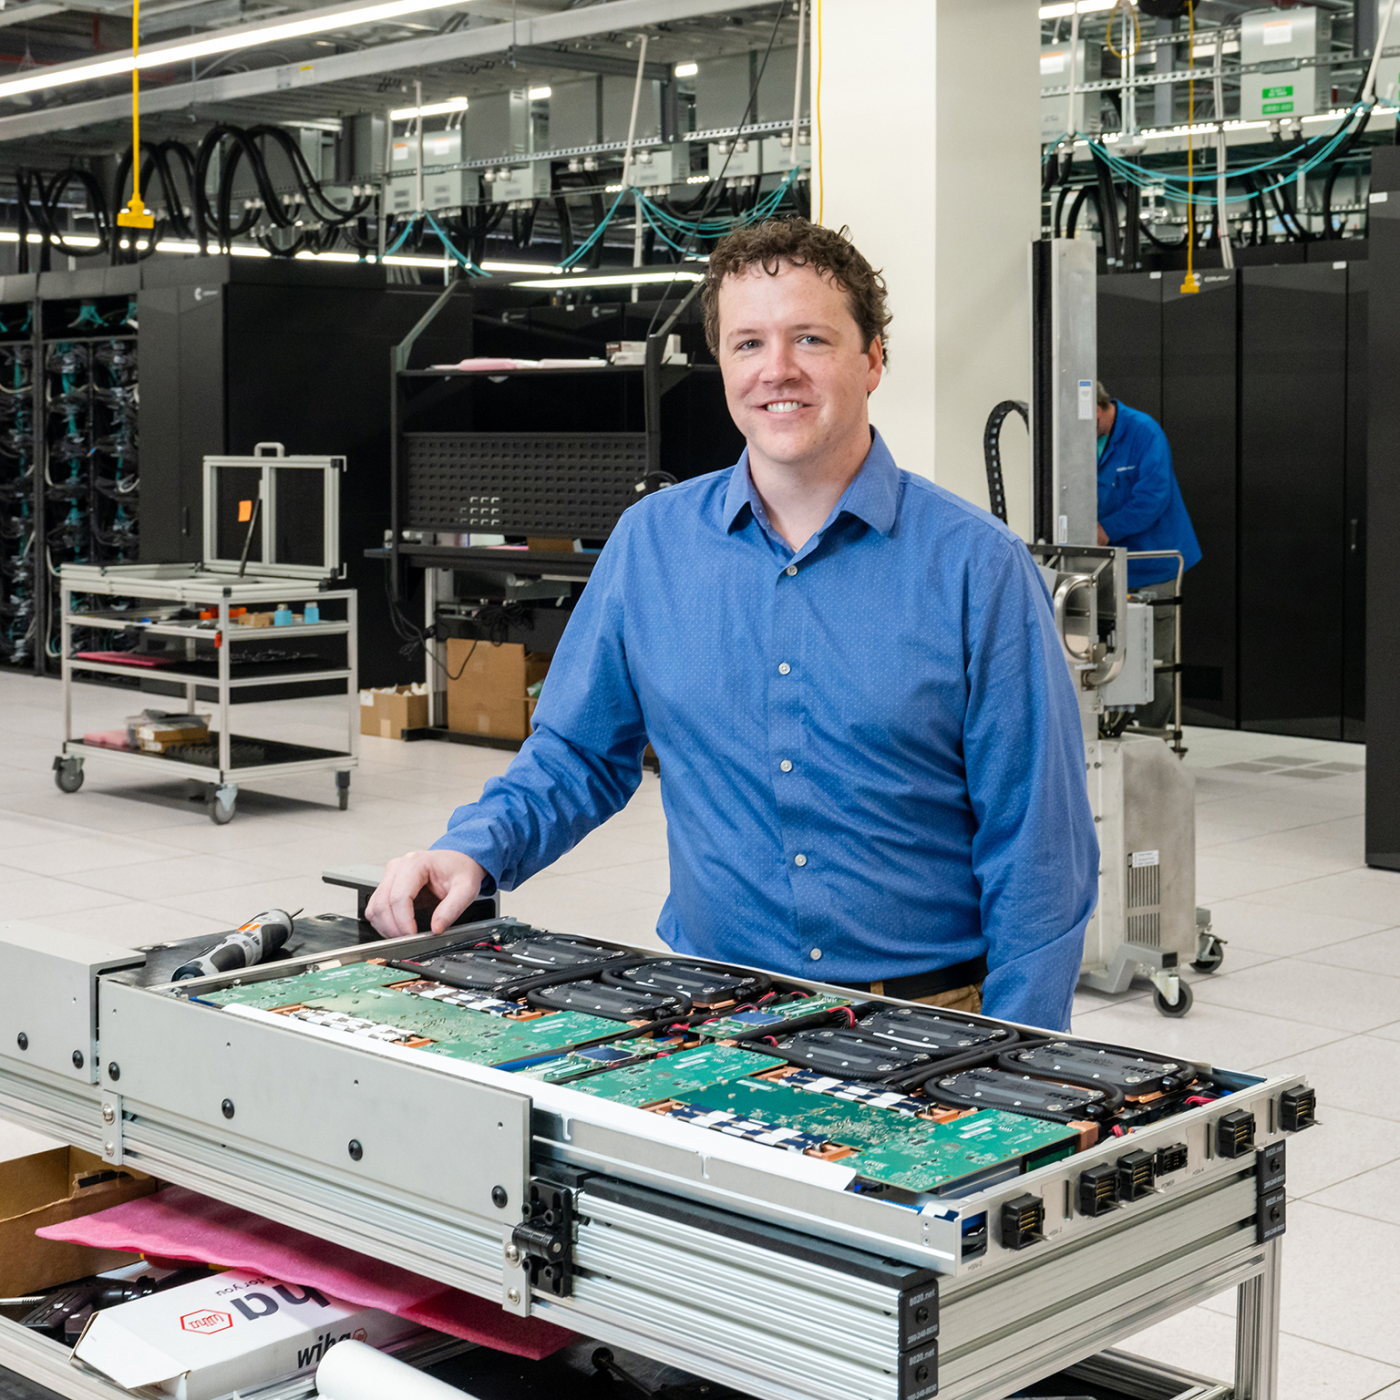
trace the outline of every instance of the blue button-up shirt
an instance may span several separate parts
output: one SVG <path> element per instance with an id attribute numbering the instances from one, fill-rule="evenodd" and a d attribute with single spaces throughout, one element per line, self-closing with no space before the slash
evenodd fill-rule
<path id="1" fill-rule="evenodd" d="M 899 470 L 878 434 L 864 465 L 820 531 L 795 553 L 769 525 L 743 456 L 736 467 L 665 489 L 628 509 L 605 547 L 561 641 L 534 717 L 535 730 L 503 777 L 489 781 L 479 802 L 458 809 L 438 846 L 467 852 L 507 891 L 547 866 L 625 805 L 639 784 L 647 739 L 659 754 L 672 886 L 657 931 L 673 949 L 828 981 L 866 981 L 923 973 L 985 955 L 990 969 L 983 994 L 987 1014 L 1054 1028 L 1066 1027 L 1086 923 L 1096 900 L 1098 849 L 1087 797 L 1080 714 L 1043 583 L 1022 541 L 989 515 L 925 479 Z"/>

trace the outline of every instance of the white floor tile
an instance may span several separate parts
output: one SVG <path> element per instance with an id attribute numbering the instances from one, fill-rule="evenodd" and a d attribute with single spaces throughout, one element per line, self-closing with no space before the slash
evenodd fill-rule
<path id="1" fill-rule="evenodd" d="M 1268 1073 L 1302 1072 L 1317 1091 L 1319 1119 L 1325 1123 L 1325 1109 L 1335 1106 L 1400 1122 L 1400 1099 L 1394 1088 L 1400 1081 L 1400 1042 L 1371 1035 L 1354 1035 L 1310 1049 L 1288 1049 L 1250 1066 L 1238 1065 Z"/>
<path id="2" fill-rule="evenodd" d="M 1340 1038 L 1336 1031 L 1268 1015 L 1232 1009 L 1200 1000 L 1183 1019 L 1161 1017 L 1148 997 L 1075 1016 L 1071 1026 L 1074 1034 L 1114 1044 L 1142 1047 L 1230 1069 L 1251 1070 L 1263 1063 L 1290 1057 L 1287 1063 L 1279 1066 L 1280 1072 L 1293 1066 L 1295 1060 L 1305 1052 Z"/>
<path id="3" fill-rule="evenodd" d="M 23 920 L 44 925 L 51 917 L 74 911 L 96 908 L 114 902 L 111 893 L 43 876 L 23 876 L 15 872 L 1 872 L 0 877 L 0 892 L 3 896 L 3 911 L 5 920 Z"/>
<path id="4" fill-rule="evenodd" d="M 27 874 L 65 877 L 76 871 L 91 872 L 107 870 L 116 871 L 169 858 L 169 850 L 156 842 L 109 835 L 82 835 L 47 841 L 10 849 L 0 846 L 0 863 Z"/>
<path id="5" fill-rule="evenodd" d="M 1287 1152 L 1287 1189 L 1291 1197 L 1307 1197 L 1347 1181 L 1360 1174 L 1400 1159 L 1400 1121 L 1345 1109 L 1330 1100 L 1319 1114 L 1319 1126 L 1289 1138 Z"/>
<path id="6" fill-rule="evenodd" d="M 1383 1388 L 1400 1380 L 1400 1369 L 1355 1355 L 1285 1332 L 1280 1338 L 1278 1400 L 1365 1400 Z M 1212 1378 L 1228 1381 L 1234 1377 L 1235 1324 L 1231 1317 L 1194 1307 L 1119 1344 L 1118 1349 Z"/>
<path id="7" fill-rule="evenodd" d="M 1311 913 L 1340 915 L 1387 927 L 1394 926 L 1400 911 L 1400 872 L 1365 869 L 1307 879 L 1274 891 L 1257 893 L 1252 896 L 1254 902 Z"/>
<path id="8" fill-rule="evenodd" d="M 1204 978 L 1194 984 L 1196 1006 L 1209 1002 L 1222 1007 L 1272 1014 L 1286 1007 L 1291 1017 L 1348 1034 L 1388 1024 L 1400 1006 L 1400 979 L 1317 962 L 1281 959 L 1222 975 Z"/>
<path id="9" fill-rule="evenodd" d="M 1378 974 L 1400 979 L 1400 927 L 1359 937 L 1302 954 L 1301 960 L 1313 963 L 1326 963 L 1332 966 L 1353 969 L 1369 974 Z M 1400 1011 L 1400 1000 L 1394 1007 Z"/>
<path id="10" fill-rule="evenodd" d="M 130 866 L 68 872 L 66 878 L 73 883 L 131 898 L 153 898 L 164 903 L 167 898 L 246 885 L 255 881 L 264 873 L 261 867 L 242 860 L 203 854 L 182 854 L 177 856 Z"/>
<path id="11" fill-rule="evenodd" d="M 1219 853 L 1221 848 L 1213 848 L 1210 852 L 1198 852 L 1196 867 L 1197 888 L 1196 897 L 1198 903 L 1208 905 L 1212 903 L 1290 886 L 1306 873 L 1293 866 L 1264 864 L 1256 861 L 1232 859 Z"/>
<path id="12" fill-rule="evenodd" d="M 1364 866 L 1364 817 L 1344 817 L 1310 826 L 1220 843 L 1211 847 L 1212 856 L 1320 873 L 1334 873 Z"/>
<path id="13" fill-rule="evenodd" d="M 23 1126 L 0 1119 L 0 1161 L 10 1161 L 17 1158 L 50 1150 L 67 1145 L 57 1140 L 50 1138 Z"/>
<path id="14" fill-rule="evenodd" d="M 1352 1213 L 1366 1219 L 1381 1221 L 1400 1226 L 1400 1153 L 1396 1160 L 1353 1176 L 1344 1181 L 1310 1196 L 1309 1200 L 1316 1204 Z"/>
<path id="15" fill-rule="evenodd" d="M 1364 935 L 1383 931 L 1376 923 L 1327 913 L 1307 912 L 1282 905 L 1260 903 L 1258 896 L 1211 903 L 1213 930 L 1230 943 L 1226 953 L 1226 968 L 1237 949 L 1248 949 L 1276 956 L 1293 956 L 1344 943 Z"/>
<path id="16" fill-rule="evenodd" d="M 227 932 L 250 914 L 262 911 L 254 909 L 237 919 L 216 919 L 145 901 L 132 900 L 120 903 L 104 904 L 95 908 L 45 916 L 40 922 L 49 927 L 68 932 L 81 933 L 108 943 L 117 948 L 132 948 Z"/>

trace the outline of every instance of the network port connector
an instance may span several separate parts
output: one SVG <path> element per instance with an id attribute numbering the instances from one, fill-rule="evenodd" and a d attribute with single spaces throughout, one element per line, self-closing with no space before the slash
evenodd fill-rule
<path id="1" fill-rule="evenodd" d="M 1129 1202 L 1141 1199 L 1154 1191 L 1155 1172 L 1155 1158 L 1151 1152 L 1140 1149 L 1119 1158 L 1117 1162 L 1118 1193 L 1120 1200 Z"/>
<path id="2" fill-rule="evenodd" d="M 1105 1163 L 1084 1170 L 1078 1178 L 1077 1207 L 1080 1214 L 1091 1217 L 1095 1217 L 1106 1213 L 1118 1204 L 1119 1196 L 1118 1170 L 1113 1164 Z"/>
<path id="3" fill-rule="evenodd" d="M 1045 1206 L 1042 1198 L 1029 1194 L 1024 1194 L 1002 1204 L 1000 1216 L 1000 1239 L 1003 1246 L 1015 1250 L 1020 1250 L 1044 1239 Z"/>
<path id="4" fill-rule="evenodd" d="M 1253 1114 L 1243 1110 L 1236 1110 L 1221 1116 L 1216 1125 L 1216 1149 L 1221 1157 L 1236 1158 L 1252 1150 L 1254 1146 L 1256 1120 Z"/>
<path id="5" fill-rule="evenodd" d="M 1285 1091 L 1279 1098 L 1279 1116 L 1280 1126 L 1284 1131 L 1295 1132 L 1315 1125 L 1316 1091 L 1310 1088 L 1298 1088 Z"/>

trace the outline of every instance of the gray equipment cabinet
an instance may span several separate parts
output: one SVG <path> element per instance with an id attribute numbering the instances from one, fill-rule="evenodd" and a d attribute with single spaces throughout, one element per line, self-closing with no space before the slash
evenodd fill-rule
<path id="1" fill-rule="evenodd" d="M 1231 1391 L 1104 1350 L 1207 1297 L 1239 1290 L 1235 1400 L 1275 1400 L 1285 1144 L 1302 1079 L 1211 1072 L 1230 1093 L 1054 1162 L 915 1206 L 852 1190 L 856 1174 L 843 1164 L 779 1150 L 548 1083 L 238 1005 L 220 1010 L 204 1000 L 215 988 L 367 960 L 420 956 L 460 939 L 463 931 L 357 944 L 356 920 L 326 915 L 297 926 L 318 933 L 320 950 L 265 968 L 168 985 L 160 951 L 142 969 L 64 934 L 0 927 L 0 1113 L 38 1131 L 478 1295 L 769 1400 L 996 1400 L 1068 1367 L 1118 1380 L 1124 1394 L 1226 1397 Z M 56 1362 L 52 1345 L 0 1321 L 0 1360 L 71 1397 L 109 1394 Z M 1081 1209 L 1086 1172 L 1118 1171 L 1127 1150 L 1165 1155 L 1154 1188 L 1097 1215 Z"/>
<path id="2" fill-rule="evenodd" d="M 347 808 L 351 772 L 358 766 L 359 717 L 356 590 L 339 586 L 339 482 L 345 466 L 343 457 L 287 457 L 279 444 L 260 444 L 254 456 L 205 458 L 204 556 L 200 563 L 95 565 L 64 564 L 60 571 L 64 735 L 53 769 L 59 789 L 73 794 L 82 786 L 87 762 L 112 765 L 149 778 L 189 777 L 210 784 L 209 814 L 217 825 L 233 820 L 240 782 L 324 771 L 333 773 L 339 806 Z M 210 736 L 213 751 L 174 756 L 90 743 L 73 728 L 73 685 L 99 676 L 141 681 L 140 695 L 180 693 L 187 712 L 211 702 L 218 712 Z M 327 748 L 233 733 L 232 706 L 242 699 L 279 699 L 343 691 L 346 698 L 345 747 Z M 329 608 L 326 617 L 269 627 L 238 625 L 237 614 L 267 612 L 304 599 Z M 129 653 L 75 652 L 74 633 L 90 636 L 137 636 L 137 649 Z M 321 638 L 344 638 L 344 660 L 296 659 L 298 643 Z M 256 644 L 292 647 L 292 659 L 268 666 L 240 664 Z M 159 667 L 150 667 L 141 649 L 155 638 L 164 649 Z M 183 643 L 183 668 L 166 643 Z"/>

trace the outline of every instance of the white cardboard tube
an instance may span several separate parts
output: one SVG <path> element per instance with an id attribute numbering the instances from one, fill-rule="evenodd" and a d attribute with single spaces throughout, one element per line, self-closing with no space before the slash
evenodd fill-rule
<path id="1" fill-rule="evenodd" d="M 322 1400 L 470 1400 L 463 1391 L 427 1375 L 361 1342 L 347 1339 L 332 1347 L 318 1366 L 315 1377 L 318 1392 Z"/>

